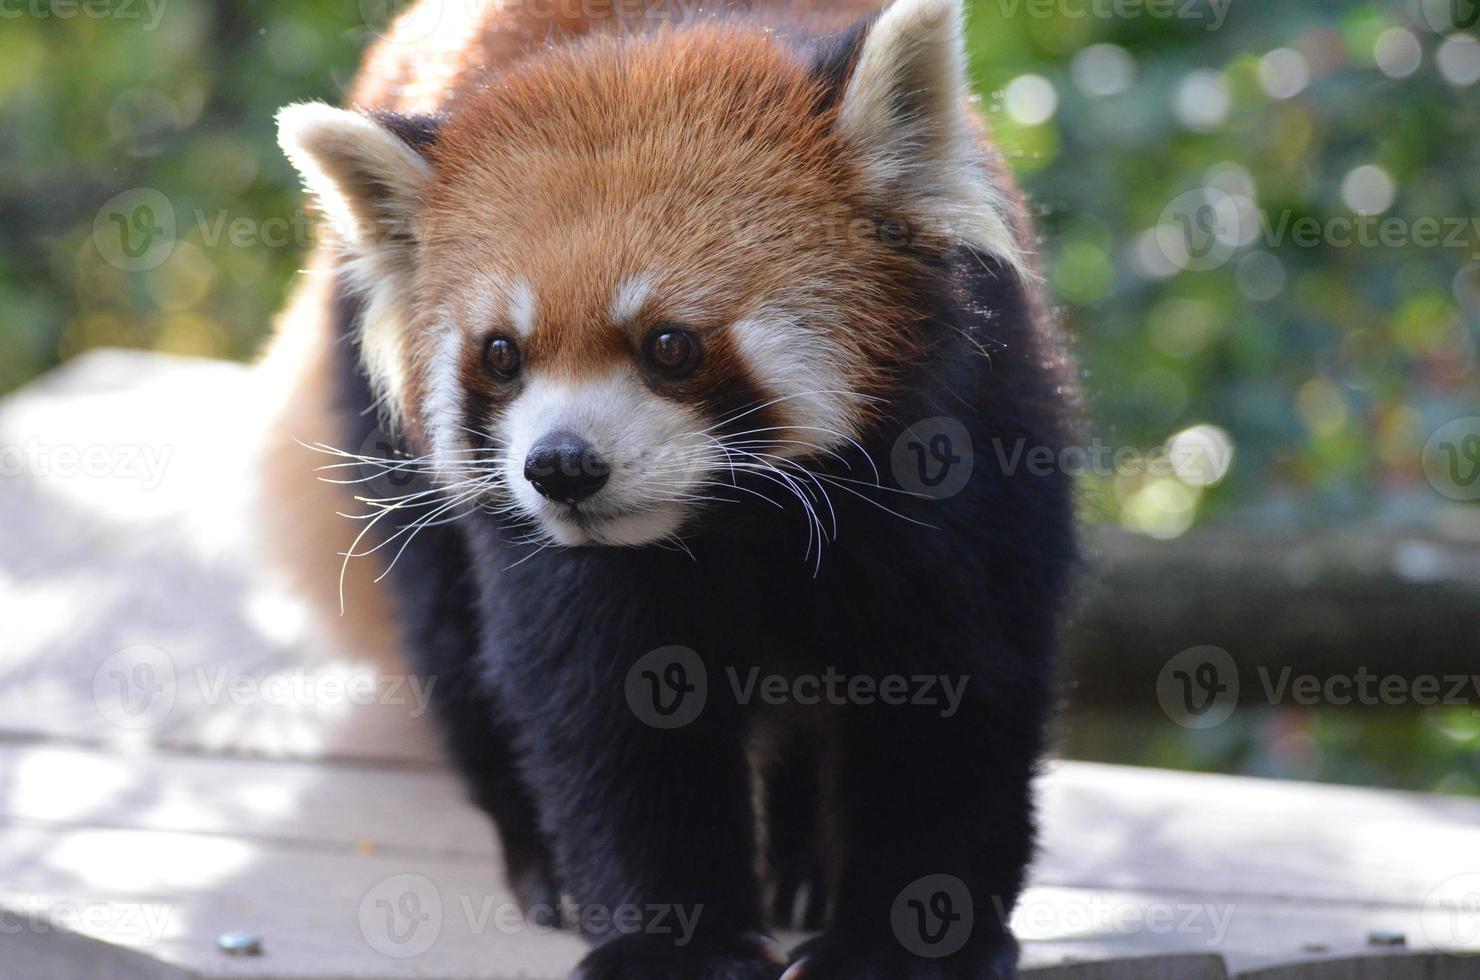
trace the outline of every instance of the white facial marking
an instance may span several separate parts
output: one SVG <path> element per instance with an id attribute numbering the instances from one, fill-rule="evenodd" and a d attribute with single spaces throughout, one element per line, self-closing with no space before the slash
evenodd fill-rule
<path id="1" fill-rule="evenodd" d="M 629 368 L 621 368 L 602 378 L 571 382 L 533 377 L 510 407 L 504 422 L 504 463 L 514 501 L 560 544 L 640 545 L 660 540 L 678 530 L 688 507 L 678 499 L 696 493 L 695 485 L 715 464 L 709 441 L 699 434 L 706 424 L 696 412 L 651 393 Z M 546 435 L 561 430 L 584 438 L 611 469 L 608 484 L 577 509 L 542 498 L 523 476 L 524 461 L 535 444 Z"/>
<path id="2" fill-rule="evenodd" d="M 514 283 L 509 292 L 509 318 L 517 336 L 525 339 L 532 334 L 536 320 L 536 300 L 532 290 L 527 282 L 520 280 Z"/>
<path id="3" fill-rule="evenodd" d="M 732 325 L 731 332 L 751 374 L 771 396 L 776 414 L 797 430 L 794 434 L 769 432 L 763 435 L 786 443 L 777 445 L 773 452 L 790 457 L 814 454 L 814 448 L 834 449 L 856 434 L 856 420 L 863 414 L 864 399 L 854 392 L 844 368 L 843 352 L 827 337 L 824 314 L 809 315 L 769 306 Z"/>
<path id="4" fill-rule="evenodd" d="M 429 437 L 439 475 L 446 480 L 456 480 L 460 474 L 463 456 L 457 449 L 466 442 L 460 428 L 464 414 L 464 393 L 459 371 L 465 335 L 457 324 L 446 324 L 437 345 L 437 353 L 430 367 L 425 409 Z"/>
<path id="5" fill-rule="evenodd" d="M 486 329 L 500 322 L 510 310 L 509 291 L 502 283 L 491 278 L 482 279 L 467 304 L 463 322 L 466 328 L 472 330 Z"/>
<path id="6" fill-rule="evenodd" d="M 638 275 L 623 281 L 616 289 L 612 304 L 611 313 L 613 321 L 618 324 L 626 324 L 635 319 L 641 311 L 655 285 L 652 277 L 645 275 Z"/>

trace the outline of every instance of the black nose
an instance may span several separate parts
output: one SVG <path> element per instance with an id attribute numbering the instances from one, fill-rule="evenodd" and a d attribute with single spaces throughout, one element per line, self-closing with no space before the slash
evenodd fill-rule
<path id="1" fill-rule="evenodd" d="M 564 431 L 548 434 L 536 443 L 526 458 L 525 477 L 542 496 L 562 503 L 573 504 L 591 497 L 606 484 L 610 473 L 609 467 L 582 438 Z"/>

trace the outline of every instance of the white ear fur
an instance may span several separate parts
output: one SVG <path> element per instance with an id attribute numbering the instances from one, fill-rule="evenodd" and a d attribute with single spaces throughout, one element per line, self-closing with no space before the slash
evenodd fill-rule
<path id="1" fill-rule="evenodd" d="M 939 232 L 1000 258 L 1021 271 L 1025 266 L 1020 247 L 1007 219 L 1007 201 L 993 185 L 974 145 L 965 101 L 968 93 L 962 0 L 895 0 L 871 26 L 844 94 L 839 122 L 844 135 L 862 152 L 868 172 L 881 190 L 913 202 Z"/>
<path id="2" fill-rule="evenodd" d="M 391 420 L 401 411 L 404 386 L 403 326 L 406 318 L 400 302 L 415 266 L 415 225 L 422 192 L 433 171 L 420 153 L 371 117 L 318 102 L 285 106 L 277 115 L 279 143 L 332 225 L 348 260 L 345 267 L 352 285 L 367 299 L 361 327 L 362 357 Z"/>
<path id="3" fill-rule="evenodd" d="M 355 249 L 374 247 L 378 242 L 408 237 L 417 202 L 431 169 L 421 154 L 377 121 L 362 114 L 316 102 L 285 106 L 277 115 L 279 143 L 344 240 Z"/>

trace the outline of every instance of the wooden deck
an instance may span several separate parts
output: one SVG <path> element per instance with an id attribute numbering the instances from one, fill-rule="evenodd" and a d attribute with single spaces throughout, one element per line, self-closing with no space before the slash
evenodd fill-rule
<path id="1" fill-rule="evenodd" d="M 249 530 L 234 519 L 252 439 L 252 375 L 238 367 L 111 353 L 91 356 L 0 404 L 0 447 L 35 447 L 22 472 L 0 475 L 0 856 L 0 978 L 437 978 L 559 980 L 583 951 L 578 939 L 533 928 L 509 914 L 491 831 L 435 757 L 413 691 L 378 688 L 370 705 L 344 693 L 366 669 L 326 655 L 308 656 L 309 624 L 291 596 L 253 568 Z M 1042 778 L 1043 848 L 1014 924 L 1025 941 L 1026 974 L 1042 980 L 1294 980 L 1480 977 L 1480 931 L 1480 801 L 1058 762 Z M 117 455 L 108 474 L 69 472 L 57 447 L 139 447 L 136 467 Z M 260 956 L 228 956 L 217 943 L 229 931 L 258 938 Z M 217 415 L 180 406 L 237 405 Z M 143 448 L 167 462 L 151 471 Z"/>

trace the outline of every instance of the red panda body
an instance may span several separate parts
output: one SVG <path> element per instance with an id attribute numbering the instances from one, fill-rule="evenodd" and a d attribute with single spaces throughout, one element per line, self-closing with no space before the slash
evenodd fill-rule
<path id="1" fill-rule="evenodd" d="M 702 909 L 695 936 L 601 928 L 580 977 L 831 978 L 1013 976 L 1016 949 L 1005 924 L 1032 846 L 1028 781 L 1042 740 L 1056 622 L 1073 560 L 1072 493 L 1064 475 L 1032 476 L 990 463 L 992 441 L 1058 448 L 1069 432 L 1068 361 L 1041 314 L 1021 206 L 966 99 L 960 0 L 732 5 L 716 10 L 659 2 L 423 4 L 408 11 L 368 55 L 346 110 L 295 105 L 280 115 L 281 139 L 336 233 L 270 355 L 290 377 L 278 430 L 370 464 L 369 484 L 411 480 L 367 500 L 374 520 L 348 545 L 329 490 L 303 491 L 304 455 L 285 449 L 274 462 L 273 520 L 308 589 L 344 600 L 352 643 L 387 645 L 434 678 L 448 752 L 499 826 L 512 881 L 534 906 L 563 894 L 577 906 Z M 792 690 L 835 672 L 858 679 L 933 676 L 959 695 L 951 707 L 848 697 L 841 703 L 759 706 L 743 677 L 784 677 Z M 796 912 L 822 935 L 788 958 L 762 932 Z M 341 584 L 335 554 L 371 552 L 384 593 L 359 574 Z M 378 467 L 356 450 L 384 430 L 406 453 Z"/>

